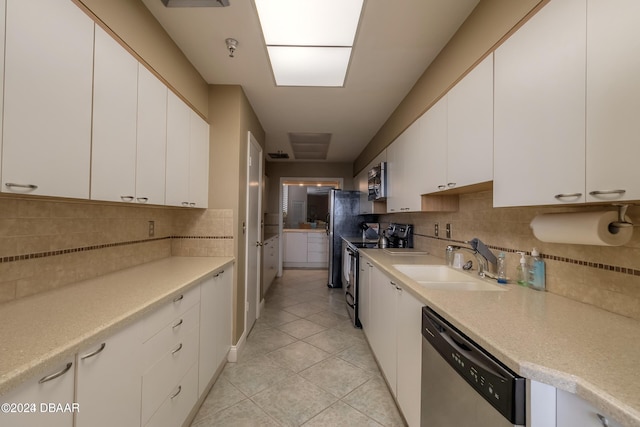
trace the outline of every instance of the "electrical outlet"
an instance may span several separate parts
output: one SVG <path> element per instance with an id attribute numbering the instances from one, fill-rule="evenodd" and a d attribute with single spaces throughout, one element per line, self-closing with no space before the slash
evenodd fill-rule
<path id="1" fill-rule="evenodd" d="M 155 234 L 155 221 L 148 221 L 148 235 L 149 237 L 153 237 Z"/>
<path id="2" fill-rule="evenodd" d="M 434 233 L 435 237 L 438 237 L 439 235 L 439 223 L 435 223 L 434 228 Z"/>
<path id="3" fill-rule="evenodd" d="M 446 237 L 447 239 L 451 239 L 451 234 L 452 230 L 451 228 L 451 224 L 447 223 L 446 226 Z"/>

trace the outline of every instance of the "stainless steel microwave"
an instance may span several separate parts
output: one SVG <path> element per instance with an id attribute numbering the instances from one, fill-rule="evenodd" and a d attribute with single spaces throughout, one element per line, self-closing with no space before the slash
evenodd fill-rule
<path id="1" fill-rule="evenodd" d="M 383 162 L 373 167 L 368 173 L 368 201 L 374 201 L 385 200 L 387 196 L 387 179 L 386 175 L 387 171 L 387 162 Z"/>

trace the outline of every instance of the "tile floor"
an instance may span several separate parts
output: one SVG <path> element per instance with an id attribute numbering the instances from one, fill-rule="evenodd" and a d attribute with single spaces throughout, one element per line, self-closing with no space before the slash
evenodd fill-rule
<path id="1" fill-rule="evenodd" d="M 265 309 L 252 330 L 237 363 L 228 363 L 197 414 L 191 427 L 223 426 L 350 426 L 404 426 L 403 422 L 366 342 L 362 330 L 353 328 L 346 311 L 342 289 L 330 289 L 326 287 L 327 270 L 285 270 L 283 277 L 275 280 L 265 298 Z"/>

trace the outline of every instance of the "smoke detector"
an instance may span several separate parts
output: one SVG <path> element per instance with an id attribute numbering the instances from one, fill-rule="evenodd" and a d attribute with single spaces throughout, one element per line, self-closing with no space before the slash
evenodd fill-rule
<path id="1" fill-rule="evenodd" d="M 238 41 L 236 39 L 230 38 L 226 38 L 225 41 L 227 48 L 229 52 L 229 57 L 233 57 L 238 45 Z"/>

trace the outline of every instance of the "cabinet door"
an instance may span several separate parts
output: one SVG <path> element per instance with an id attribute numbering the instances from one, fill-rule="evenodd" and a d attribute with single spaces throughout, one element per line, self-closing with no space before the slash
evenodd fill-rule
<path id="1" fill-rule="evenodd" d="M 136 197 L 136 203 L 148 203 L 161 205 L 165 203 L 166 154 L 167 108 L 167 98 L 168 90 L 166 86 L 141 64 L 138 64 L 138 93 L 137 126 Z"/>
<path id="2" fill-rule="evenodd" d="M 556 427 L 600 427 L 604 426 L 615 427 L 622 427 L 619 423 L 607 416 L 603 414 L 584 400 L 572 393 L 567 392 L 558 389 L 556 401 L 557 415 L 557 422 Z M 600 420 L 599 416 L 607 418 L 607 423 Z"/>
<path id="3" fill-rule="evenodd" d="M 96 200 L 134 202 L 136 193 L 136 124 L 138 77 L 138 61 L 131 55 L 100 27 L 96 27 L 93 90 L 93 113 L 91 175 L 91 199 Z"/>
<path id="4" fill-rule="evenodd" d="M 284 255 L 284 263 L 307 263 L 307 233 L 301 232 L 290 232 L 288 233 L 284 233 L 285 248 Z"/>
<path id="5" fill-rule="evenodd" d="M 421 194 L 426 193 L 424 184 L 425 170 L 424 164 L 426 152 L 423 135 L 422 120 L 418 118 L 404 133 L 404 147 L 402 153 L 403 159 L 403 193 L 401 210 L 406 211 L 421 211 Z"/>
<path id="6" fill-rule="evenodd" d="M 495 51 L 494 206 L 540 205 L 585 202 L 585 102 L 586 0 L 564 0 L 550 2 Z"/>
<path id="7" fill-rule="evenodd" d="M 123 330 L 116 333 L 102 342 L 83 349 L 77 354 L 77 375 L 76 398 L 81 410 L 76 416 L 76 427 L 124 426 L 135 426 L 140 424 L 141 396 L 142 358 L 140 357 L 142 344 L 142 329 L 141 322 L 137 322 Z"/>
<path id="8" fill-rule="evenodd" d="M 422 125 L 422 143 L 425 147 L 423 167 L 422 165 L 425 192 L 430 193 L 447 189 L 447 98 L 446 96 L 441 99 L 433 106 L 421 117 Z"/>
<path id="9" fill-rule="evenodd" d="M 30 413 L 0 411 L 0 426 L 22 426 L 73 427 L 73 411 L 63 411 L 49 410 L 48 403 L 60 404 L 64 406 L 68 404 L 72 410 L 74 401 L 74 378 L 73 361 L 70 359 L 60 364 L 59 369 L 55 369 L 44 375 L 28 380 L 17 388 L 2 397 L 2 403 L 28 404 L 32 403 L 37 406 L 28 406 Z M 41 403 L 45 405 L 43 409 Z"/>
<path id="10" fill-rule="evenodd" d="M 396 330 L 396 297 L 397 291 L 395 285 L 386 275 L 373 266 L 371 273 L 371 308 L 370 312 L 376 314 L 370 317 L 372 333 L 369 341 L 376 358 L 394 396 L 396 396 L 396 373 L 397 353 Z"/>
<path id="11" fill-rule="evenodd" d="M 67 0 L 7 0 L 6 29 L 2 173 L 2 191 L 9 192 L 89 199 L 91 133 L 92 85 L 94 22 L 72 2 Z"/>
<path id="12" fill-rule="evenodd" d="M 588 2 L 587 25 L 587 114 L 586 183 L 587 201 L 640 200 L 640 170 L 637 166 L 637 160 L 640 156 L 640 145 L 637 140 L 640 133 L 640 79 L 640 56 L 631 53 L 640 51 L 640 33 L 636 19 L 640 14 L 640 3 L 633 0 L 592 0 Z"/>
<path id="13" fill-rule="evenodd" d="M 367 168 L 359 174 L 354 178 L 357 188 L 360 193 L 360 197 L 359 210 L 360 214 L 369 214 L 373 213 L 373 203 L 368 200 L 368 168 Z"/>
<path id="14" fill-rule="evenodd" d="M 422 319 L 422 303 L 405 290 L 399 290 L 397 301 L 397 400 L 401 410 L 409 426 L 420 426 L 421 367 L 422 339 L 421 323 Z"/>
<path id="15" fill-rule="evenodd" d="M 209 124 L 194 112 L 190 111 L 189 177 L 189 207 L 208 208 L 208 191 L 209 169 Z"/>
<path id="16" fill-rule="evenodd" d="M 447 187 L 459 187 L 493 180 L 493 55 L 489 55 L 455 86 L 447 93 Z"/>
<path id="17" fill-rule="evenodd" d="M 166 167 L 166 183 L 165 204 L 173 206 L 189 206 L 189 158 L 190 128 L 191 112 L 188 106 L 183 102 L 173 93 L 169 91 L 167 105 L 167 134 Z"/>
<path id="18" fill-rule="evenodd" d="M 370 284 L 370 280 L 372 265 L 367 259 L 360 255 L 359 258 L 359 265 L 360 271 L 358 281 L 358 306 L 359 318 L 364 332 L 369 339 L 370 331 L 370 313 L 371 309 Z"/>
<path id="19" fill-rule="evenodd" d="M 388 189 L 387 204 L 387 212 L 391 213 L 396 212 L 400 212 L 402 207 L 404 194 L 404 172 L 405 168 L 403 155 L 404 143 L 404 134 L 401 134 L 392 144 L 387 147 L 387 185 Z"/>

